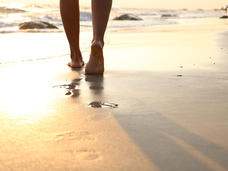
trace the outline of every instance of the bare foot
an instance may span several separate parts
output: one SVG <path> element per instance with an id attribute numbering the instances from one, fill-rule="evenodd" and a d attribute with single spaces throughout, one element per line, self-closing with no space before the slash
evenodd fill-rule
<path id="1" fill-rule="evenodd" d="M 91 48 L 91 52 L 89 61 L 86 66 L 85 70 L 85 74 L 92 75 L 102 75 L 104 72 L 104 65 L 103 48 L 103 43 L 99 41 L 95 41 L 94 43 L 93 41 Z"/>
<path id="2" fill-rule="evenodd" d="M 71 62 L 68 63 L 68 67 L 69 66 L 73 68 L 80 68 L 84 66 L 84 62 L 82 58 L 81 52 L 78 52 L 78 54 L 76 56 L 75 53 L 71 53 Z"/>

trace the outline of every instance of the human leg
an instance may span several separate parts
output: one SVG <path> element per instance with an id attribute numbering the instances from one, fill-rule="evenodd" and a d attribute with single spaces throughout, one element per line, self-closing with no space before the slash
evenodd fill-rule
<path id="1" fill-rule="evenodd" d="M 60 10 L 63 23 L 67 38 L 70 46 L 71 56 L 71 61 L 68 65 L 74 68 L 78 68 L 82 67 L 84 63 L 82 59 L 79 43 L 80 22 L 80 20 L 79 1 L 80 0 L 60 0 Z"/>
<path id="2" fill-rule="evenodd" d="M 90 59 L 86 66 L 86 74 L 103 74 L 104 70 L 104 61 L 103 52 L 104 40 L 104 36 L 108 21 L 112 4 L 112 0 L 92 0 L 92 11 L 93 31 L 93 39 L 91 47 L 91 50 Z"/>

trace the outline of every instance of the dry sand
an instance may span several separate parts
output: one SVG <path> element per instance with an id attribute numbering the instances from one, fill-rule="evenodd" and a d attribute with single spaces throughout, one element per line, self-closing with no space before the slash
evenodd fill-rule
<path id="1" fill-rule="evenodd" d="M 103 78 L 94 76 L 84 76 L 84 70 L 73 71 L 66 66 L 67 56 L 43 60 L 4 64 L 0 65 L 0 76 L 1 80 L 0 91 L 0 126 L 1 130 L 0 151 L 0 170 L 166 170 L 228 170 L 228 164 L 228 123 L 227 107 L 228 97 L 228 63 L 227 59 L 228 53 L 227 43 L 228 38 L 227 29 L 227 21 L 211 20 L 182 26 L 165 26 L 143 29 L 124 30 L 117 32 L 110 31 L 106 38 L 107 44 L 105 51 L 106 72 Z M 33 43 L 31 47 L 36 46 L 46 37 L 45 45 L 56 45 L 57 49 L 63 48 L 63 54 L 68 51 L 63 33 L 53 34 L 21 34 L 1 35 L 0 43 L 5 48 L 9 46 L 11 40 L 16 37 L 13 43 L 18 44 L 17 50 L 24 48 L 19 44 L 21 36 L 26 40 L 33 38 L 29 44 Z M 94 101 L 98 101 L 119 104 L 118 108 L 89 108 L 88 104 Z M 82 44 L 83 56 L 88 57 L 88 44 Z M 87 33 L 82 33 L 82 43 L 91 36 Z M 47 53 L 51 55 L 54 49 L 53 47 Z M 3 44 L 2 39 L 9 41 Z M 36 53 L 45 54 L 45 51 Z M 55 36 L 55 40 L 50 39 Z"/>

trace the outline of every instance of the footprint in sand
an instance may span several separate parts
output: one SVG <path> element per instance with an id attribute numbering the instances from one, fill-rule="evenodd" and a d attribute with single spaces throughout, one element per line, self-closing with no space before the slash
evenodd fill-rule
<path id="1" fill-rule="evenodd" d="M 94 108 L 101 108 L 106 107 L 113 108 L 117 108 L 118 106 L 118 104 L 112 103 L 106 103 L 98 101 L 96 101 L 89 103 L 89 105 L 87 106 Z"/>
<path id="2" fill-rule="evenodd" d="M 72 132 L 68 132 L 56 135 L 56 139 L 58 142 L 65 141 L 70 141 L 68 140 L 77 141 L 91 141 L 95 140 L 95 137 L 91 135 L 88 131 L 70 131 Z"/>
<path id="3" fill-rule="evenodd" d="M 90 154 L 83 159 L 88 160 L 94 160 L 98 158 L 100 156 L 97 154 Z"/>
<path id="4" fill-rule="evenodd" d="M 75 155 L 80 158 L 84 160 L 90 160 L 92 161 L 98 159 L 100 157 L 98 153 L 97 154 L 96 150 L 92 149 L 88 149 L 84 148 L 85 149 L 80 149 L 75 151 Z"/>

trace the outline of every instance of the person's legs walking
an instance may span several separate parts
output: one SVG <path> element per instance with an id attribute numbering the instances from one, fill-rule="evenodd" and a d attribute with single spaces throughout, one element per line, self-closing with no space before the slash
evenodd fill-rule
<path id="1" fill-rule="evenodd" d="M 93 31 L 93 39 L 91 47 L 91 50 L 90 59 L 86 66 L 86 74 L 103 74 L 104 70 L 104 63 L 103 52 L 104 40 L 104 36 L 108 21 L 111 8 L 112 4 L 112 0 L 92 0 L 92 11 Z"/>
<path id="2" fill-rule="evenodd" d="M 74 68 L 78 68 L 82 67 L 84 63 L 82 59 L 79 43 L 80 22 L 80 20 L 79 1 L 80 0 L 60 0 L 60 7 L 61 15 L 64 27 L 68 40 L 70 46 L 71 54 L 71 61 L 68 65 Z"/>

